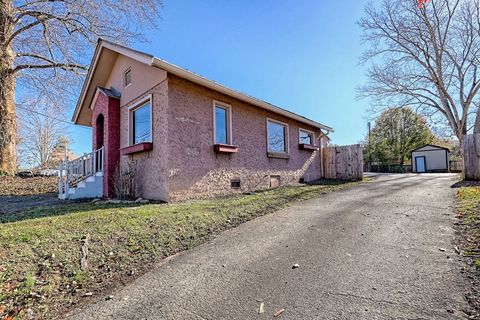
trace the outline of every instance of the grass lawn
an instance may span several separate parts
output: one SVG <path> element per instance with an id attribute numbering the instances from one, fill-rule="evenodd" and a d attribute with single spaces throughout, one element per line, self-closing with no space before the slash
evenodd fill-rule
<path id="1" fill-rule="evenodd" d="M 480 186 L 466 186 L 459 189 L 457 193 L 457 212 L 459 216 L 463 221 L 464 227 L 464 237 L 467 243 L 463 249 L 465 255 L 473 258 L 473 263 L 480 269 Z"/>
<path id="2" fill-rule="evenodd" d="M 20 213 L 0 216 L 0 318 L 19 319 L 29 318 L 40 319 L 59 318 L 67 310 L 78 304 L 89 300 L 88 296 L 102 297 L 115 286 L 130 281 L 147 270 L 156 261 L 183 250 L 189 249 L 207 240 L 217 233 L 259 216 L 274 212 L 296 201 L 312 198 L 324 193 L 346 188 L 354 183 L 332 182 L 320 185 L 281 188 L 249 195 L 241 195 L 218 199 L 175 204 L 123 205 L 80 203 L 37 209 Z M 88 268 L 81 269 L 82 245 L 88 236 Z"/>
<path id="3" fill-rule="evenodd" d="M 461 222 L 457 228 L 457 242 L 462 255 L 466 257 L 470 267 L 465 269 L 469 273 L 468 278 L 472 285 L 472 289 L 465 296 L 470 305 L 477 311 L 477 317 L 471 317 L 477 319 L 480 311 L 480 293 L 478 289 L 480 286 L 480 187 L 478 183 L 464 182 L 464 186 L 460 187 L 457 192 L 457 197 L 456 210 Z"/>

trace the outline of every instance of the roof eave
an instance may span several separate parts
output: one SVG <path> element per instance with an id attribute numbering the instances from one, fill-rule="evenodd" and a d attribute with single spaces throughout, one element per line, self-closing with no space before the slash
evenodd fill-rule
<path id="1" fill-rule="evenodd" d="M 180 77 L 229 96 L 251 104 L 273 112 L 298 121 L 329 132 L 334 132 L 334 129 L 330 127 L 296 114 L 287 110 L 278 107 L 264 101 L 237 91 L 224 86 L 218 83 L 208 79 L 158 58 L 153 57 L 151 65 L 162 69 Z"/>
<path id="2" fill-rule="evenodd" d="M 77 124 L 78 119 L 80 112 L 81 107 L 84 103 L 86 93 L 90 85 L 93 72 L 95 69 L 101 52 L 104 48 L 109 49 L 118 53 L 129 57 L 147 65 L 152 65 L 153 56 L 118 44 L 103 39 L 99 39 L 85 80 L 72 118 L 72 123 Z"/>
<path id="3" fill-rule="evenodd" d="M 216 82 L 203 77 L 192 72 L 167 62 L 163 60 L 136 50 L 101 39 L 99 40 L 96 48 L 78 101 L 72 119 L 73 123 L 77 124 L 80 113 L 80 109 L 84 105 L 86 93 L 90 85 L 93 72 L 97 66 L 98 59 L 103 48 L 109 49 L 118 53 L 129 57 L 147 65 L 157 67 L 185 79 L 232 97 L 270 111 L 326 131 L 330 132 L 334 132 L 333 128 L 322 124 L 304 117 L 282 108 L 276 106 L 259 99 L 226 87 Z"/>

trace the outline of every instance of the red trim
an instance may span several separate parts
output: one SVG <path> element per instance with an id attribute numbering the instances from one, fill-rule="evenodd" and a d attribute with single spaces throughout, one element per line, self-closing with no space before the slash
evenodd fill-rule
<path id="1" fill-rule="evenodd" d="M 238 146 L 233 145 L 221 144 L 215 144 L 214 147 L 214 151 L 217 153 L 237 153 L 238 151 Z"/>
<path id="2" fill-rule="evenodd" d="M 314 145 L 306 144 L 299 144 L 299 148 L 302 150 L 315 151 L 319 150 L 319 147 Z"/>
<path id="3" fill-rule="evenodd" d="M 121 156 L 122 155 L 127 155 L 145 151 L 148 151 L 153 149 L 153 144 L 149 142 L 143 142 L 145 143 L 141 143 L 134 145 L 130 146 L 120 149 Z"/>

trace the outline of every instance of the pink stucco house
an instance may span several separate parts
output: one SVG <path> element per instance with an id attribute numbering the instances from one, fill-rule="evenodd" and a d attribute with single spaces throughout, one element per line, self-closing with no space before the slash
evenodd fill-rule
<path id="1" fill-rule="evenodd" d="M 134 165 L 136 169 L 140 196 L 147 199 L 173 201 L 257 190 L 296 183 L 316 180 L 322 177 L 322 149 L 328 140 L 327 133 L 334 130 L 330 127 L 231 89 L 150 55 L 100 39 L 72 119 L 75 124 L 93 127 L 93 152 L 85 157 L 63 164 L 63 173 L 67 168 L 67 182 L 60 183 L 61 198 L 114 197 L 114 171 Z"/>

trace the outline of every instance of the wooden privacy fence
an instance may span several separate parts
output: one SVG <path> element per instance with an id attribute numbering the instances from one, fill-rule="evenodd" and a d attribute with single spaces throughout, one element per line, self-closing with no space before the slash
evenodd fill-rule
<path id="1" fill-rule="evenodd" d="M 449 168 L 450 172 L 458 173 L 463 171 L 463 161 L 461 160 L 450 160 L 449 163 Z"/>
<path id="2" fill-rule="evenodd" d="M 350 180 L 363 180 L 363 149 L 361 145 L 351 145 L 349 146 L 338 146 L 326 147 L 323 151 L 323 163 L 324 177 L 327 179 Z"/>
<path id="3" fill-rule="evenodd" d="M 476 150 L 480 150 L 480 134 L 472 134 L 464 136 L 464 175 L 466 180 L 480 180 L 480 154 L 477 154 Z M 475 144 L 477 144 L 478 148 L 475 147 Z"/>

